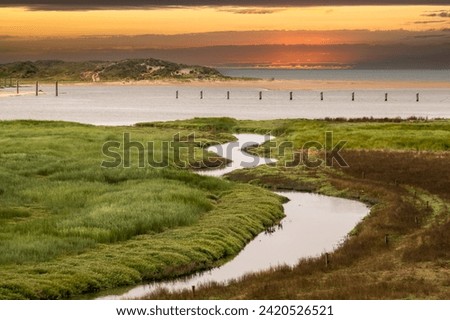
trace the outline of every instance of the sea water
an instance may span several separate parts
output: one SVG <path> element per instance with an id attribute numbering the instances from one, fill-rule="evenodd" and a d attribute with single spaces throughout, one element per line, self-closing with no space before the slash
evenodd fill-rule
<path id="1" fill-rule="evenodd" d="M 123 86 L 104 86 L 100 85 L 90 86 L 60 85 L 58 98 L 55 95 L 54 86 L 47 85 L 41 86 L 39 96 L 35 96 L 33 87 L 20 88 L 23 95 L 15 96 L 15 89 L 0 89 L 0 120 L 32 119 L 37 120 L 61 120 L 100 125 L 130 125 L 140 122 L 163 121 L 187 119 L 198 117 L 232 117 L 238 119 L 249 119 L 260 120 L 284 118 L 300 118 L 313 119 L 329 117 L 344 117 L 348 118 L 365 117 L 409 117 L 450 118 L 450 89 L 402 89 L 382 90 L 378 89 L 366 90 L 296 90 L 292 92 L 292 100 L 290 100 L 290 91 L 282 90 L 266 90 L 262 88 L 230 88 L 225 82 L 222 87 L 207 88 L 183 86 L 145 86 L 141 85 Z M 419 91 L 421 100 L 416 102 L 416 95 Z M 200 91 L 203 91 L 203 99 L 200 98 Z M 323 91 L 323 101 L 319 96 Z M 350 98 L 355 91 L 355 99 Z M 227 100 L 227 91 L 231 92 Z M 389 94 L 385 102 L 385 93 Z M 178 90 L 178 99 L 175 97 Z"/>
<path id="2" fill-rule="evenodd" d="M 450 70 L 352 70 L 311 70 L 289 69 L 259 68 L 218 68 L 222 74 L 233 77 L 241 77 L 284 80 L 312 80 L 335 81 L 386 81 L 423 82 L 445 82 L 450 83 Z"/>

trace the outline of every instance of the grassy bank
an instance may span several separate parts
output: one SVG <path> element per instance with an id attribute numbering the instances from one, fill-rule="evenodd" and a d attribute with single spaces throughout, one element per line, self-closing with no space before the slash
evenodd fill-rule
<path id="1" fill-rule="evenodd" d="M 207 132 L 200 133 L 193 142 L 187 138 L 191 131 L 185 130 L 136 127 L 98 127 L 59 122 L 13 121 L 0 123 L 0 268 L 0 298 L 7 299 L 67 298 L 85 293 L 137 283 L 142 281 L 185 274 L 217 264 L 219 260 L 235 255 L 250 239 L 282 217 L 280 199 L 269 192 L 252 187 L 212 178 L 199 176 L 186 169 L 178 168 L 172 151 L 166 154 L 162 148 L 162 141 L 171 141 L 183 147 L 206 144 L 214 139 L 231 140 L 229 135 L 213 135 Z M 102 154 L 102 145 L 109 140 L 123 142 L 123 133 L 128 133 L 133 143 L 153 141 L 155 147 L 149 153 L 134 147 L 130 155 L 130 167 L 104 168 L 102 162 L 111 159 Z M 144 153 L 157 159 L 169 157 L 169 166 L 164 168 L 140 167 L 139 155 Z M 187 159 L 187 152 L 181 152 L 178 160 L 195 163 L 197 159 Z M 200 159 L 203 155 L 199 147 L 196 154 Z M 259 198 L 262 191 L 265 195 L 263 201 Z"/>
<path id="2" fill-rule="evenodd" d="M 255 235 L 282 217 L 281 199 L 265 189 L 293 189 L 357 199 L 374 205 L 371 214 L 353 230 L 350 236 L 330 257 L 331 264 L 326 268 L 322 257 L 302 261 L 294 268 L 283 268 L 248 276 L 225 287 L 213 284 L 196 290 L 195 298 L 272 299 L 276 298 L 309 299 L 450 298 L 450 246 L 449 229 L 450 183 L 449 160 L 450 120 L 428 121 L 424 119 L 396 120 L 306 120 L 238 121 L 227 117 L 173 122 L 142 124 L 132 127 L 96 127 L 69 123 L 24 121 L 0 122 L 0 298 L 66 298 L 154 279 L 168 278 L 206 268 L 234 255 Z M 306 152 L 303 145 L 312 140 L 325 144 L 325 131 L 332 131 L 334 141 L 347 140 L 342 155 L 349 167 L 326 167 L 308 168 L 301 164 L 264 166 L 232 172 L 226 180 L 199 176 L 177 165 L 181 160 L 196 166 L 204 154 L 201 148 L 211 143 L 230 140 L 232 132 L 273 133 L 278 143 L 293 142 L 284 154 L 275 148 L 270 155 L 282 161 Z M 154 142 L 155 148 L 149 153 L 134 146 L 130 155 L 130 167 L 102 168 L 102 161 L 115 159 L 102 154 L 102 145 L 108 141 L 124 141 L 126 132 L 133 142 Z M 162 141 L 170 141 L 185 148 L 197 147 L 194 158 L 188 159 L 185 150 L 177 156 L 172 152 L 164 153 Z M 147 165 L 149 157 L 168 160 L 169 167 L 154 168 Z M 192 298 L 191 291 L 173 295 L 161 292 L 151 298 Z M 268 156 L 270 144 L 249 151 Z M 319 159 L 327 154 L 326 150 L 315 150 L 311 155 Z M 189 137 L 190 132 L 196 132 L 196 140 Z M 139 156 L 145 161 L 142 167 Z"/>
<path id="3" fill-rule="evenodd" d="M 317 141 L 325 144 L 325 131 L 333 132 L 334 141 L 346 140 L 345 149 L 395 150 L 424 151 L 450 151 L 449 133 L 450 129 L 450 120 L 432 120 L 411 118 L 407 120 L 397 119 L 374 119 L 370 118 L 356 119 L 338 119 L 316 120 L 294 119 L 258 121 L 240 120 L 229 118 L 193 118 L 195 119 L 166 122 L 158 122 L 149 124 L 143 123 L 137 125 L 164 128 L 181 128 L 195 130 L 217 132 L 251 132 L 261 134 L 271 134 L 277 137 L 279 142 L 287 141 L 292 142 L 296 149 L 300 149 L 307 141 Z"/>
<path id="4" fill-rule="evenodd" d="M 195 298 L 200 299 L 436 299 L 448 299 L 450 295 L 450 239 L 448 231 L 450 226 L 450 175 L 449 162 L 450 120 L 427 121 L 423 119 L 412 119 L 405 121 L 394 119 L 373 120 L 365 119 L 346 121 L 342 119 L 324 121 L 290 120 L 268 121 L 238 121 L 227 119 L 225 128 L 216 128 L 214 122 L 207 128 L 203 119 L 194 119 L 189 121 L 159 124 L 164 127 L 185 127 L 211 130 L 248 131 L 262 133 L 270 132 L 277 136 L 277 143 L 290 141 L 294 145 L 282 155 L 276 150 L 271 154 L 280 158 L 293 158 L 293 153 L 302 154 L 308 151 L 302 148 L 308 140 L 324 142 L 324 131 L 333 131 L 335 141 L 346 140 L 347 144 L 341 154 L 349 167 L 328 167 L 308 168 L 300 163 L 290 166 L 274 165 L 236 171 L 228 175 L 229 180 L 242 182 L 274 189 L 290 189 L 313 192 L 361 200 L 373 205 L 371 213 L 353 230 L 348 238 L 330 257 L 330 264 L 326 268 L 323 256 L 300 261 L 294 268 L 283 267 L 262 273 L 247 276 L 227 286 L 212 284 L 196 290 Z M 193 293 L 187 291 L 177 294 L 160 293 L 147 297 L 159 299 L 191 299 Z M 270 144 L 250 151 L 268 156 Z M 320 149 L 312 155 L 320 159 L 327 153 Z"/>

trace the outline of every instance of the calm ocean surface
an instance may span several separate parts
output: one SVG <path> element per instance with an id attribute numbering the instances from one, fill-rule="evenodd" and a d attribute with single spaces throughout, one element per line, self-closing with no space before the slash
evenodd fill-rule
<path id="1" fill-rule="evenodd" d="M 319 99 L 321 90 L 294 90 L 292 101 L 288 90 L 267 90 L 259 88 L 230 88 L 224 82 L 223 87 L 205 88 L 182 86 L 145 86 L 141 85 L 125 86 L 104 86 L 100 85 L 88 86 L 60 85 L 60 97 L 55 97 L 54 86 L 48 85 L 42 86 L 40 95 L 36 98 L 33 86 L 20 88 L 23 95 L 15 96 L 15 88 L 0 89 L 0 120 L 24 119 L 45 120 L 61 120 L 100 125 L 130 125 L 138 122 L 165 121 L 198 117 L 218 117 L 225 116 L 240 119 L 252 119 L 259 120 L 283 118 L 305 118 L 310 119 L 330 117 L 400 117 L 405 118 L 413 116 L 435 118 L 450 118 L 450 89 L 397 89 L 387 90 L 373 89 L 355 90 L 355 101 L 351 100 L 353 90 L 323 90 L 324 100 Z M 435 71 L 417 72 L 419 71 L 364 72 L 357 70 L 341 70 L 337 71 L 321 70 L 302 71 L 294 70 L 270 70 L 271 77 L 277 77 L 281 74 L 301 74 L 304 79 L 355 79 L 373 77 L 387 77 L 391 80 L 395 79 L 410 80 L 419 78 L 424 81 L 442 81 L 449 78 L 448 72 Z M 419 91 L 421 100 L 416 103 L 416 95 Z M 252 72 L 270 72 L 262 70 L 254 70 Z M 263 99 L 258 99 L 261 90 Z M 203 99 L 199 98 L 202 89 Z M 384 100 L 387 91 L 388 101 Z M 227 100 L 227 91 L 231 92 Z M 176 91 L 180 92 L 177 100 Z"/>
<path id="2" fill-rule="evenodd" d="M 235 77 L 244 77 L 270 79 L 273 78 L 279 80 L 313 80 L 358 81 L 403 81 L 450 82 L 450 70 L 303 70 L 289 69 L 239 68 L 219 68 L 218 70 L 225 75 Z"/>

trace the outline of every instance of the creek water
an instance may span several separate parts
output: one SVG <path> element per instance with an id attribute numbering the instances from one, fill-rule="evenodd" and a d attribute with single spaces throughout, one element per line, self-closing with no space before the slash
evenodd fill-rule
<path id="1" fill-rule="evenodd" d="M 283 205 L 286 217 L 270 232 L 262 232 L 250 242 L 246 246 L 237 256 L 220 267 L 173 280 L 157 282 L 136 286 L 120 294 L 104 295 L 98 299 L 132 299 L 141 298 L 162 288 L 172 291 L 185 289 L 213 282 L 226 283 L 233 279 L 237 279 L 248 273 L 261 271 L 284 265 L 293 266 L 302 258 L 316 256 L 333 250 L 346 236 L 351 229 L 369 212 L 369 208 L 364 204 L 356 201 L 309 193 L 295 192 L 276 192 L 290 200 Z M 248 134 L 236 135 L 237 141 L 217 146 L 213 146 L 208 149 L 233 161 L 225 168 L 200 171 L 200 174 L 215 176 L 219 176 L 237 169 L 265 164 L 276 161 L 272 159 L 262 158 L 248 154 L 241 149 L 246 146 L 260 144 L 271 138 L 267 136 Z"/>

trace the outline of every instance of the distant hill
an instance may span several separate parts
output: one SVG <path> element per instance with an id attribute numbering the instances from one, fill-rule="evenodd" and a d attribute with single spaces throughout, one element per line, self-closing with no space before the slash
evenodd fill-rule
<path id="1" fill-rule="evenodd" d="M 201 66 L 192 66 L 155 59 L 130 59 L 119 61 L 97 61 L 75 62 L 68 62 L 57 60 L 53 60 L 17 62 L 5 64 L 0 64 L 0 78 L 6 78 L 30 80 L 57 80 L 91 82 L 106 81 L 131 81 L 148 80 L 171 79 L 187 80 L 206 79 L 223 79 L 227 78 L 215 69 Z"/>

